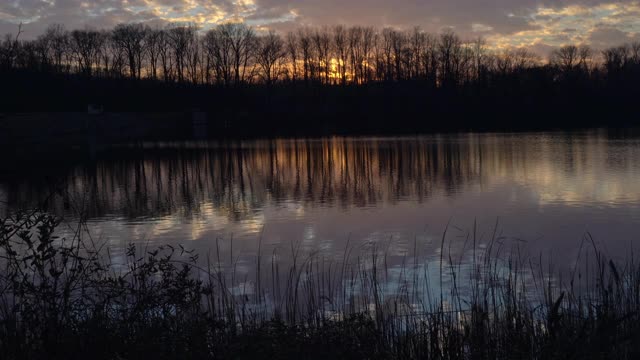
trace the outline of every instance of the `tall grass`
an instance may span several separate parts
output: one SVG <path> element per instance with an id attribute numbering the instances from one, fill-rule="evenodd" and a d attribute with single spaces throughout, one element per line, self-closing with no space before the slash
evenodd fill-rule
<path id="1" fill-rule="evenodd" d="M 632 257 L 620 264 L 607 259 L 587 236 L 574 269 L 568 274 L 557 274 L 546 261 L 520 256 L 494 237 L 485 247 L 478 246 L 474 230 L 466 240 L 468 258 L 455 260 L 447 248 L 446 232 L 442 237 L 437 258 L 407 257 L 400 266 L 390 267 L 386 249 L 375 244 L 362 248 L 347 245 L 338 259 L 301 251 L 300 243 L 294 243 L 286 253 L 263 254 L 260 240 L 251 275 L 238 270 L 239 257 L 231 249 L 223 251 L 219 240 L 207 257 L 179 247 L 163 246 L 152 249 L 130 245 L 121 257 L 83 235 L 81 223 L 69 239 L 54 236 L 60 221 L 42 211 L 15 213 L 0 221 L 0 358 L 5 359 L 135 359 L 139 358 L 178 359 L 310 358 L 423 359 L 605 358 L 634 359 L 640 357 L 640 268 Z M 281 256 L 290 259 L 285 266 Z"/>

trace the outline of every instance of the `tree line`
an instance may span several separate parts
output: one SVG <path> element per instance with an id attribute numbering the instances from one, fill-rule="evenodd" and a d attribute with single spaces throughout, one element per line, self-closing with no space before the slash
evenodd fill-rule
<path id="1" fill-rule="evenodd" d="M 417 27 L 404 31 L 388 28 L 380 29 L 362 26 L 341 26 L 314 28 L 303 27 L 283 35 L 272 31 L 261 33 L 242 23 L 221 24 L 205 32 L 192 23 L 153 28 L 139 23 L 118 24 L 111 30 L 82 29 L 68 30 L 61 24 L 53 24 L 34 40 L 21 39 L 22 27 L 14 34 L 6 34 L 0 45 L 0 67 L 6 71 L 23 70 L 80 75 L 92 78 L 149 79 L 172 83 L 184 83 L 235 86 L 246 84 L 302 83 L 326 85 L 358 85 L 376 82 L 418 81 L 435 88 L 462 86 L 475 83 L 487 83 L 499 78 L 541 68 L 556 77 L 576 76 L 599 77 L 617 75 L 640 69 L 640 42 L 611 47 L 599 52 L 586 45 L 566 45 L 554 51 L 547 60 L 524 48 L 492 50 L 483 38 L 464 40 L 451 31 L 432 35 Z"/>

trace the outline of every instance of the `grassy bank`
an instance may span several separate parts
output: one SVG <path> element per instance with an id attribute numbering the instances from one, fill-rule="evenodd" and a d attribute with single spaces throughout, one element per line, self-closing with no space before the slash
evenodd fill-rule
<path id="1" fill-rule="evenodd" d="M 219 241 L 209 254 L 198 254 L 179 247 L 142 248 L 131 245 L 122 253 L 112 251 L 84 235 L 82 222 L 72 231 L 77 235 L 64 239 L 54 236 L 57 226 L 69 226 L 46 214 L 35 211 L 14 214 L 0 221 L 0 290 L 0 357 L 4 359 L 132 359 L 145 358 L 168 359 L 340 358 L 393 359 L 636 358 L 640 353 L 640 322 L 640 269 L 631 256 L 623 264 L 607 260 L 587 236 L 572 272 L 557 274 L 547 260 L 521 257 L 494 236 L 485 246 L 478 246 L 474 231 L 465 240 L 470 257 L 459 261 L 446 251 L 449 245 L 444 233 L 438 255 L 430 259 L 408 258 L 400 267 L 389 268 L 386 250 L 373 244 L 365 248 L 346 247 L 340 259 L 327 258 L 317 253 L 305 254 L 297 242 L 285 253 L 262 254 L 259 241 L 252 274 L 243 273 L 234 250 L 222 251 Z"/>

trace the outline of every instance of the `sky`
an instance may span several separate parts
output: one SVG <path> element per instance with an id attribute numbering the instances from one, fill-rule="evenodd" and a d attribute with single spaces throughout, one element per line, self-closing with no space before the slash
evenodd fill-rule
<path id="1" fill-rule="evenodd" d="M 171 22 L 194 22 L 205 30 L 223 22 L 242 21 L 255 27 L 260 31 L 273 30 L 285 32 L 299 26 L 366 25 L 404 29 L 418 26 L 427 31 L 435 33 L 450 29 L 467 39 L 483 36 L 492 47 L 526 47 L 544 55 L 554 48 L 568 43 L 589 44 L 596 48 L 640 40 L 640 0 L 552 0 L 548 1 L 528 0 L 0 0 L 0 33 L 16 32 L 17 24 L 23 22 L 24 38 L 34 38 L 52 23 L 63 23 L 68 29 L 89 27 L 96 28 L 109 28 L 120 22 L 145 22 L 155 26 Z"/>

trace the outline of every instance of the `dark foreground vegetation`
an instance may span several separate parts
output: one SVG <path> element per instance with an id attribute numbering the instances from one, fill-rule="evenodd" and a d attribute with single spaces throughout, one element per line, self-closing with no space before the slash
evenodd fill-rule
<path id="1" fill-rule="evenodd" d="M 640 94 L 640 43 L 617 45 L 601 51 L 582 46 L 567 45 L 553 52 L 549 59 L 543 59 L 525 48 L 493 49 L 482 39 L 463 40 L 451 32 L 434 35 L 415 29 L 408 31 L 363 27 L 303 28 L 282 36 L 275 33 L 259 34 L 243 24 L 225 24 L 205 32 L 192 25 L 175 25 L 165 28 L 152 28 L 139 24 L 121 24 L 110 30 L 66 30 L 62 25 L 54 25 L 34 40 L 21 39 L 21 29 L 0 43 L 0 77 L 5 95 L 0 100 L 0 112 L 86 111 L 88 104 L 97 104 L 109 112 L 132 111 L 144 112 L 201 110 L 207 112 L 209 120 L 220 134 L 292 135 L 326 133 L 379 133 L 439 130 L 526 129 L 637 125 L 639 112 L 636 102 Z"/>
<path id="2" fill-rule="evenodd" d="M 361 359 L 635 359 L 640 355 L 640 268 L 632 257 L 619 264 L 607 259 L 586 240 L 576 267 L 565 278 L 553 273 L 551 266 L 507 254 L 499 238 L 493 238 L 483 250 L 475 249 L 476 236 L 472 232 L 467 240 L 474 255 L 468 266 L 463 266 L 444 254 L 447 246 L 443 237 L 439 259 L 407 261 L 399 273 L 386 268 L 386 254 L 375 247 L 357 254 L 346 248 L 343 258 L 337 261 L 317 255 L 300 255 L 299 247 L 291 246 L 291 265 L 281 269 L 276 254 L 260 254 L 260 242 L 255 262 L 255 275 L 241 275 L 232 251 L 223 260 L 218 241 L 214 252 L 206 257 L 168 246 L 155 249 L 130 247 L 122 254 L 115 254 L 82 236 L 82 223 L 76 230 L 76 237 L 59 239 L 52 232 L 61 223 L 47 214 L 36 211 L 11 215 L 0 222 L 0 251 L 3 269 L 0 273 L 0 356 L 4 359 L 253 359 L 257 358 L 298 359 L 356 358 Z M 387 292 L 391 278 L 397 278 L 397 289 Z M 253 276 L 253 286 L 247 287 L 247 276 Z"/>

